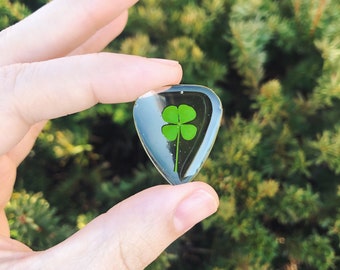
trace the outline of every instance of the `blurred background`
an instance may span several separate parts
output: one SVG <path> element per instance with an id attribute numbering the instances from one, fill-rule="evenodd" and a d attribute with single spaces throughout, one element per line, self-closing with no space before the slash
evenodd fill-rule
<path id="1" fill-rule="evenodd" d="M 340 3 L 336 0 L 177 0 L 169 1 L 141 0 L 130 12 L 128 25 L 122 35 L 107 47 L 106 51 L 175 59 L 182 64 L 184 72 L 183 83 L 200 84 L 213 88 L 221 98 L 224 108 L 224 118 L 217 140 L 209 159 L 196 179 L 211 184 L 220 195 L 221 205 L 218 213 L 198 225 L 168 248 L 148 269 L 205 269 L 209 270 L 232 269 L 279 269 L 286 270 L 309 269 L 340 269 L 340 212 L 338 206 L 340 202 Z M 87 111 L 49 122 L 26 161 L 20 166 L 14 194 L 7 208 L 12 237 L 20 240 L 37 250 L 48 248 L 64 239 L 98 215 L 125 198 L 150 186 L 166 183 L 151 164 L 142 148 L 133 125 L 132 103 L 114 105 L 98 105 Z M 47 2 L 46 0 L 0 0 L 0 30 L 17 22 Z"/>

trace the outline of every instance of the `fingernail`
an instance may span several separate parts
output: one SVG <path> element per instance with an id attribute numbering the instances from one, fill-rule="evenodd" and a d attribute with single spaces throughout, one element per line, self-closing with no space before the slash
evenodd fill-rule
<path id="1" fill-rule="evenodd" d="M 149 58 L 150 60 L 161 63 L 169 65 L 178 65 L 179 63 L 178 61 L 174 60 L 165 59 L 159 58 Z"/>
<path id="2" fill-rule="evenodd" d="M 214 197 L 204 190 L 199 189 L 195 191 L 195 192 L 181 202 L 180 203 L 175 211 L 174 218 L 174 224 L 176 229 L 180 232 L 184 232 L 188 230 L 196 224 L 212 214 L 217 211 L 218 203 Z"/>

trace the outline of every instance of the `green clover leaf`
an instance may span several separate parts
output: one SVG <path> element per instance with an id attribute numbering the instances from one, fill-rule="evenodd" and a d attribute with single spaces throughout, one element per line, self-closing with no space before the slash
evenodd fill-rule
<path id="1" fill-rule="evenodd" d="M 178 136 L 178 135 L 180 131 L 180 127 L 177 125 L 164 125 L 162 128 L 162 132 L 164 136 L 165 136 L 168 141 L 175 141 Z"/>
<path id="2" fill-rule="evenodd" d="M 170 105 L 163 110 L 162 115 L 163 120 L 169 123 L 176 124 L 178 123 L 179 117 L 178 108 L 176 106 L 172 105 Z"/>
<path id="3" fill-rule="evenodd" d="M 185 124 L 181 126 L 181 134 L 183 138 L 183 139 L 188 140 L 188 141 L 193 139 L 196 135 L 197 131 L 197 127 L 191 124 Z"/>
<path id="4" fill-rule="evenodd" d="M 194 108 L 186 104 L 182 104 L 177 107 L 173 105 L 168 106 L 163 110 L 162 115 L 163 120 L 169 124 L 162 126 L 162 132 L 165 137 L 168 141 L 175 141 L 177 138 L 176 147 L 176 158 L 175 162 L 174 171 L 177 172 L 178 170 L 178 159 L 179 151 L 180 137 L 188 141 L 193 139 L 196 135 L 197 131 L 197 127 L 192 124 L 187 124 L 196 118 L 196 112 Z"/>

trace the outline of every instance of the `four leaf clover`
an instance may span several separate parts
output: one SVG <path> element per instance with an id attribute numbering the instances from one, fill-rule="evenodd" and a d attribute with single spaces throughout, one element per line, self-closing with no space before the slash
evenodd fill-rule
<path id="1" fill-rule="evenodd" d="M 163 110 L 162 115 L 163 120 L 169 124 L 167 124 L 162 126 L 162 132 L 168 141 L 173 141 L 177 140 L 176 143 L 176 156 L 175 161 L 174 172 L 178 172 L 178 161 L 179 151 L 180 137 L 188 141 L 193 139 L 196 135 L 197 131 L 197 127 L 192 124 L 188 124 L 188 122 L 193 121 L 196 117 L 196 112 L 194 108 L 186 104 L 182 104 L 177 107 L 173 105 L 168 106 Z"/>

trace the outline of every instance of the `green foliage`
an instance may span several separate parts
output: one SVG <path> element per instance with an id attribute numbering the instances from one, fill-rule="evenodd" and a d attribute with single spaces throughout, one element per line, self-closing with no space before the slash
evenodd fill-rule
<path id="1" fill-rule="evenodd" d="M 110 45 L 106 50 L 152 57 L 165 57 L 179 60 L 184 70 L 183 82 L 207 85 L 217 91 L 224 106 L 224 117 L 221 130 L 211 156 L 197 178 L 211 184 L 220 195 L 220 207 L 218 213 L 197 226 L 167 250 L 149 269 L 339 269 L 340 244 L 340 186 L 339 181 L 340 161 L 340 72 L 339 1 L 333 0 L 310 1 L 306 0 L 279 1 L 269 0 L 183 0 L 167 1 L 143 0 L 130 10 L 130 19 L 123 35 Z M 131 118 L 132 104 L 109 105 L 105 104 L 75 115 L 56 120 L 47 125 L 31 154 L 19 169 L 16 190 L 29 190 L 15 194 L 8 210 L 13 236 L 40 249 L 61 240 L 51 234 L 59 224 L 80 229 L 90 220 L 116 203 L 144 188 L 165 182 L 149 162 L 138 140 Z M 28 13 L 28 8 L 36 8 L 41 1 L 6 1 L 0 1 L 0 28 L 14 23 Z M 38 206 L 45 211 L 44 224 L 38 223 Z M 28 223 L 21 224 L 23 212 Z M 65 238 L 71 230 L 67 230 L 60 236 Z M 166 121 L 177 125 L 177 121 Z M 49 205 L 41 194 L 49 200 Z M 177 128 L 174 134 L 179 137 Z"/>
<path id="2" fill-rule="evenodd" d="M 16 1 L 12 2 L 8 0 L 0 0 L 0 30 L 5 28 L 13 24 L 22 19 L 29 14 L 29 10 L 21 3 Z"/>
<path id="3" fill-rule="evenodd" d="M 65 225 L 61 225 L 60 220 L 56 214 L 56 209 L 50 206 L 48 202 L 43 198 L 43 194 L 41 193 L 32 194 L 25 191 L 14 192 L 11 200 L 6 209 L 6 213 L 8 218 L 11 229 L 11 236 L 14 238 L 27 244 L 32 248 L 38 250 L 45 249 L 58 243 L 65 238 L 65 236 L 70 235 L 72 232 L 69 226 Z"/>
<path id="4" fill-rule="evenodd" d="M 333 131 L 329 130 L 325 130 L 322 134 L 318 135 L 317 140 L 311 141 L 311 147 L 317 151 L 314 162 L 317 164 L 327 164 L 328 167 L 338 175 L 340 172 L 340 158 L 339 160 L 340 152 L 340 127 L 336 124 Z"/>

